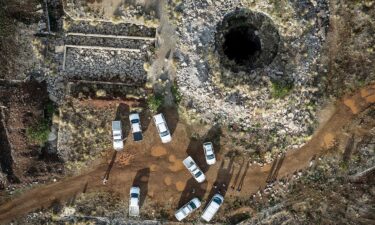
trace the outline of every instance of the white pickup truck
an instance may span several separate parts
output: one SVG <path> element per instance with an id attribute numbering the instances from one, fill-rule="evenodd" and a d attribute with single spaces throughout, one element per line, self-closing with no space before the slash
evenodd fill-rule
<path id="1" fill-rule="evenodd" d="M 190 214 L 201 206 L 201 203 L 199 199 L 198 198 L 194 198 L 191 200 L 186 204 L 178 210 L 176 211 L 175 216 L 178 221 L 180 221 L 187 217 Z"/>
<path id="2" fill-rule="evenodd" d="M 131 187 L 130 192 L 129 209 L 129 216 L 132 217 L 138 217 L 139 215 L 139 206 L 140 192 L 140 188 L 138 187 Z"/>
<path id="3" fill-rule="evenodd" d="M 204 210 L 202 215 L 201 218 L 208 222 L 212 219 L 219 209 L 222 204 L 223 204 L 224 198 L 223 196 L 219 194 L 215 194 L 212 198 L 208 205 L 207 206 Z"/>
<path id="4" fill-rule="evenodd" d="M 121 121 L 112 121 L 112 125 L 113 143 L 113 148 L 117 151 L 119 151 L 123 150 L 123 141 L 122 134 Z"/>
<path id="5" fill-rule="evenodd" d="M 188 156 L 187 158 L 183 160 L 183 163 L 184 165 L 189 171 L 192 175 L 197 181 L 199 183 L 203 182 L 205 180 L 205 176 L 203 172 L 200 169 L 192 158 L 193 157 Z"/>

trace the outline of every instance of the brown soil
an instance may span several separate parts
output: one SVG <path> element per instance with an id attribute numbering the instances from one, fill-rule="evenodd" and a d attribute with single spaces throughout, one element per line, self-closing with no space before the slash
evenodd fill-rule
<path id="1" fill-rule="evenodd" d="M 200 149 L 189 153 L 198 163 L 208 179 L 203 184 L 199 184 L 194 180 L 186 169 L 173 171 L 168 168 L 175 156 L 177 162 L 186 157 L 191 145 L 196 140 L 189 140 L 189 136 L 185 125 L 179 121 L 177 115 L 168 113 L 168 123 L 172 128 L 173 142 L 162 145 L 152 122 L 144 133 L 144 140 L 138 144 L 128 140 L 125 144 L 125 152 L 135 156 L 129 160 L 129 165 L 114 164 L 113 168 L 110 173 L 107 185 L 102 184 L 103 175 L 108 167 L 107 161 L 111 155 L 101 164 L 92 170 L 75 177 L 67 178 L 59 182 L 39 187 L 24 193 L 0 206 L 0 222 L 5 223 L 17 217 L 42 207 L 47 208 L 56 200 L 63 201 L 85 190 L 91 192 L 103 190 L 121 193 L 123 197 L 127 195 L 131 184 L 137 184 L 148 191 L 144 196 L 152 196 L 152 201 L 164 206 L 171 205 L 169 199 L 174 199 L 169 212 L 171 216 L 174 210 L 193 197 L 197 197 L 201 199 L 207 199 L 215 193 L 219 192 L 229 197 L 247 197 L 264 187 L 271 168 L 271 163 L 262 167 L 239 162 L 238 158 L 225 156 L 226 150 L 221 150 L 218 154 L 218 161 L 215 165 L 208 167 L 201 163 L 203 155 Z M 333 141 L 339 139 L 344 126 L 351 122 L 355 115 L 349 106 L 345 105 L 344 100 L 337 103 L 336 110 L 328 121 L 317 131 L 309 142 L 299 149 L 288 151 L 278 171 L 278 178 L 284 177 L 307 167 L 310 161 L 316 156 L 323 153 Z M 345 98 L 354 103 L 360 112 L 371 106 L 373 102 L 375 86 L 370 86 L 360 92 Z M 163 146 L 163 153 L 162 157 L 154 157 L 150 153 L 155 146 Z M 369 95 L 361 96 L 361 93 L 372 93 Z M 238 177 L 232 179 L 233 175 L 239 173 Z M 169 185 L 169 176 L 173 185 Z M 169 121 L 175 121 L 174 125 Z M 173 112 L 172 109 L 166 112 Z"/>
<path id="2" fill-rule="evenodd" d="M 3 111 L 5 118 L 3 118 L 8 132 L 8 136 L 2 136 L 1 139 L 8 139 L 10 145 L 9 149 L 1 149 L 5 146 L 0 146 L 1 152 L 0 158 L 4 159 L 2 163 L 2 170 L 6 171 L 9 182 L 15 185 L 19 185 L 28 184 L 32 182 L 43 182 L 52 180 L 54 178 L 59 178 L 63 172 L 63 164 L 58 160 L 56 156 L 45 154 L 38 143 L 33 143 L 33 141 L 28 139 L 26 135 L 26 130 L 43 120 L 44 116 L 44 109 L 45 105 L 48 101 L 48 97 L 45 86 L 33 81 L 29 82 L 11 83 L 5 81 L 1 81 L 0 86 L 0 105 L 4 106 L 1 111 Z M 7 159 L 5 159 L 6 151 L 11 151 L 11 156 Z M 9 163 L 9 165 L 4 165 L 4 163 Z"/>
<path id="3" fill-rule="evenodd" d="M 167 154 L 167 150 L 162 146 L 155 146 L 157 147 L 153 147 L 151 150 L 151 155 L 155 157 L 159 157 L 163 156 Z"/>

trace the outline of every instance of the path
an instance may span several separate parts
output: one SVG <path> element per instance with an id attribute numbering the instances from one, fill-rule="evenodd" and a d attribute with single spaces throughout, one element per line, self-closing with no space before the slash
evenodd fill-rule
<path id="1" fill-rule="evenodd" d="M 108 185 L 103 185 L 102 182 L 103 175 L 107 169 L 108 164 L 104 163 L 100 165 L 95 169 L 84 174 L 55 183 L 39 187 L 26 192 L 0 206 L 0 224 L 8 222 L 12 219 L 26 214 L 34 210 L 41 208 L 47 208 L 56 200 L 66 200 L 77 195 L 87 189 L 88 192 L 104 190 L 127 193 L 128 188 L 132 183 L 137 171 L 143 170 L 144 165 L 141 159 L 136 158 L 124 167 L 120 167 L 115 165 L 111 172 L 111 177 Z M 362 89 L 352 96 L 344 98 L 342 102 L 338 102 L 335 113 L 332 116 L 316 133 L 308 143 L 299 149 L 290 151 L 285 156 L 282 165 L 278 165 L 279 169 L 277 177 L 280 178 L 288 175 L 307 167 L 311 159 L 333 144 L 336 138 L 341 132 L 343 127 L 352 121 L 355 116 L 375 103 L 375 84 Z M 190 190 L 187 189 L 190 183 L 197 183 L 188 181 L 184 183 L 176 178 L 189 180 L 190 176 L 187 172 L 177 165 L 176 161 L 181 159 L 185 153 L 179 153 L 167 145 L 162 145 L 167 147 L 167 152 L 156 149 L 153 153 L 154 156 L 148 155 L 147 150 L 142 150 L 141 154 L 146 154 L 145 157 L 153 163 L 162 162 L 161 164 L 150 164 L 151 173 L 157 174 L 143 179 L 149 183 L 147 196 L 154 200 L 154 193 L 157 193 L 159 201 L 166 203 L 175 202 L 181 195 L 175 188 L 168 188 L 168 191 L 162 191 L 157 189 L 151 184 L 159 182 L 158 186 L 165 188 L 164 184 L 169 185 L 175 183 L 177 189 L 182 190 L 181 185 L 187 192 L 183 191 L 182 195 L 189 194 Z M 248 196 L 256 192 L 266 185 L 266 181 L 273 164 L 269 164 L 262 167 L 253 165 L 241 172 L 246 174 L 241 174 L 239 178 L 242 187 L 240 192 L 235 189 L 228 188 L 227 194 L 234 196 Z M 198 186 L 197 194 L 202 190 L 202 196 L 206 197 L 212 193 L 212 187 L 217 184 L 225 182 L 227 188 L 231 186 L 229 174 L 237 173 L 237 170 L 231 168 L 233 162 L 228 161 L 222 162 L 219 161 L 216 165 L 210 168 L 207 173 L 208 182 Z M 178 124 L 175 132 L 185 132 L 184 129 L 180 129 Z M 136 152 L 138 147 L 130 145 L 129 149 L 136 149 L 131 152 Z M 168 169 L 160 168 L 160 165 L 170 165 Z M 166 175 L 170 178 L 164 179 L 159 178 Z M 146 132 L 155 132 L 154 128 Z M 171 154 L 171 152 L 181 154 L 179 155 Z M 154 140 L 150 140 L 151 147 Z M 181 140 L 176 140 L 176 142 L 184 142 Z M 211 190 L 210 194 L 205 190 Z M 213 177 L 217 180 L 214 183 Z M 176 169 L 175 174 L 172 169 Z M 178 135 L 176 139 L 181 138 Z"/>

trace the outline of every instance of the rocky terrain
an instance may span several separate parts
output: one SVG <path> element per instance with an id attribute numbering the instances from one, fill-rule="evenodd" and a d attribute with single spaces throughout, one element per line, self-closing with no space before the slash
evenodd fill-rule
<path id="1" fill-rule="evenodd" d="M 372 119 L 374 112 L 374 106 L 366 111 L 355 121 L 344 129 L 349 133 L 350 138 L 345 139 L 344 143 L 337 143 L 327 154 L 324 158 L 320 157 L 310 164 L 310 168 L 306 171 L 293 175 L 294 179 L 288 179 L 273 184 L 266 188 L 263 192 L 258 195 L 254 195 L 252 202 L 254 207 L 261 209 L 257 215 L 251 219 L 241 224 L 318 224 L 369 224 L 374 223 L 373 210 L 375 191 L 374 185 L 375 183 L 374 176 L 375 150 L 374 139 L 375 125 Z M 343 156 L 335 154 L 339 148 L 344 152 Z M 360 130 L 366 134 L 360 137 L 357 135 Z"/>
<path id="2" fill-rule="evenodd" d="M 316 111 L 323 102 L 319 97 L 322 93 L 322 85 L 319 81 L 323 67 L 319 63 L 320 54 L 326 35 L 330 11 L 327 2 L 321 1 L 316 2 L 280 1 L 184 1 L 174 6 L 175 13 L 179 15 L 176 19 L 177 29 L 180 39 L 176 57 L 178 61 L 177 80 L 179 88 L 185 99 L 184 104 L 208 123 L 221 122 L 232 125 L 240 130 L 247 131 L 256 136 L 259 141 L 248 151 L 256 151 L 265 142 L 270 144 L 270 148 L 285 149 L 302 145 L 315 128 L 316 120 Z M 234 72 L 220 66 L 220 56 L 216 50 L 215 33 L 224 16 L 237 8 L 247 8 L 256 12 L 261 12 L 271 19 L 280 36 L 278 52 L 272 63 L 249 73 L 242 71 Z M 276 99 L 272 93 L 277 82 L 290 83 L 290 89 L 286 95 Z M 263 137 L 256 133 L 269 133 L 275 132 L 278 138 L 274 139 Z"/>
<path id="3" fill-rule="evenodd" d="M 224 204 L 212 221 L 216 224 L 374 224 L 374 135 L 375 72 L 374 33 L 375 5 L 373 1 L 313 0 L 185 0 L 124 1 L 120 0 L 26 0 L 0 1 L 0 65 L 0 223 L 23 224 L 159 224 L 173 219 L 174 211 L 193 197 L 199 197 L 204 205 L 215 192 L 225 195 Z M 141 220 L 129 220 L 127 213 L 130 185 L 142 185 Z M 162 145 L 151 116 L 155 111 L 164 113 L 173 137 L 172 144 Z M 110 120 L 123 120 L 125 150 L 118 153 L 112 149 Z M 128 116 L 131 111 L 140 112 L 145 140 L 139 144 L 131 140 Z M 202 184 L 196 183 L 185 170 L 181 162 L 188 155 L 193 156 L 208 179 Z M 216 165 L 206 166 L 201 150 L 204 141 L 213 141 L 217 159 Z M 185 220 L 187 224 L 200 222 L 202 208 Z"/>

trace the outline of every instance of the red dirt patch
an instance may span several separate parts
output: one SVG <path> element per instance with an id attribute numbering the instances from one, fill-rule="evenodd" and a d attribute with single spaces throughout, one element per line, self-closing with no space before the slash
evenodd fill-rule
<path id="1" fill-rule="evenodd" d="M 151 155 L 155 157 L 159 157 L 163 156 L 167 154 L 167 150 L 162 146 L 155 146 L 157 147 L 153 147 L 151 150 Z"/>

